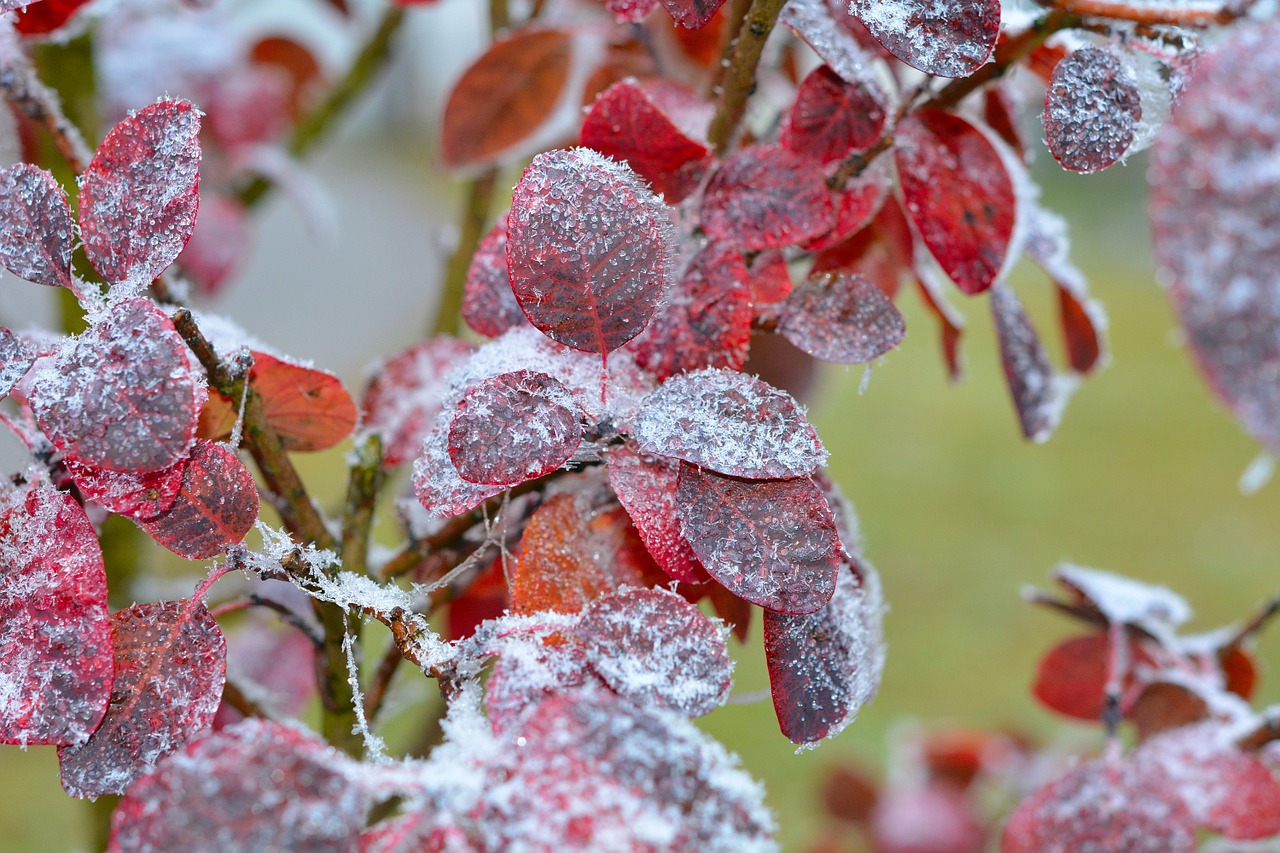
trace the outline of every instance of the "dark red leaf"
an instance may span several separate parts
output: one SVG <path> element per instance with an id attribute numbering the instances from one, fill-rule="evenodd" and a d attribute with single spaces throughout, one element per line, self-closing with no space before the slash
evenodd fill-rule
<path id="1" fill-rule="evenodd" d="M 0 742 L 12 744 L 72 744 L 85 740 L 98 725 L 106 711 L 111 691 L 111 643 L 105 571 L 96 535 L 84 511 L 70 495 L 45 485 L 8 493 L 0 510 L 0 623 L 3 627 L 3 664 L 0 668 Z"/>
<path id="2" fill-rule="evenodd" d="M 746 361 L 750 340 L 753 309 L 747 269 L 737 249 L 712 242 L 696 254 L 670 291 L 648 327 L 630 346 L 638 364 L 664 380 L 677 373 L 709 367 L 740 370 Z"/>
<path id="3" fill-rule="evenodd" d="M 447 422 L 442 425 L 438 420 L 435 427 L 427 434 L 413 468 L 413 488 L 419 502 L 429 515 L 435 518 L 448 518 L 474 509 L 489 498 L 503 492 L 505 487 L 474 484 L 462 479 L 449 456 Z"/>
<path id="4" fill-rule="evenodd" d="M 1106 632 L 1101 632 L 1069 638 L 1052 648 L 1040 662 L 1032 692 L 1034 697 L 1051 709 L 1072 718 L 1089 721 L 1101 720 L 1105 706 L 1109 664 L 1112 648 Z M 1150 656 L 1138 642 L 1130 640 L 1128 654 L 1131 665 L 1121 679 L 1122 693 L 1134 684 L 1132 670 L 1135 663 L 1153 663 Z"/>
<path id="5" fill-rule="evenodd" d="M 701 208 L 702 224 L 710 235 L 743 249 L 777 248 L 804 242 L 827 232 L 833 224 L 833 206 L 821 164 L 779 146 L 756 145 L 734 152 L 723 160 L 707 186 Z"/>
<path id="6" fill-rule="evenodd" d="M 220 292 L 225 284 L 242 268 L 248 257 L 253 240 L 253 229 L 245 208 L 237 201 L 220 195 L 207 193 L 201 197 L 198 220 L 190 240 L 178 258 L 182 269 L 203 296 L 213 296 Z"/>
<path id="7" fill-rule="evenodd" d="M 1237 646 L 1230 646 L 1217 652 L 1218 663 L 1222 670 L 1226 689 L 1248 701 L 1253 695 L 1258 681 L 1258 665 L 1253 654 Z"/>
<path id="8" fill-rule="evenodd" d="M 779 332 L 798 348 L 819 359 L 840 363 L 855 364 L 873 360 L 897 346 L 905 335 L 905 323 L 899 311 L 874 283 L 860 275 L 823 275 L 810 277 L 791 293 L 783 307 L 778 327 Z"/>
<path id="9" fill-rule="evenodd" d="M 1199 62 L 1168 122 L 1157 137 L 1151 159 L 1149 208 L 1161 278 L 1167 284 L 1191 351 L 1213 389 L 1250 433 L 1274 452 L 1280 451 L 1280 348 L 1280 214 L 1275 202 L 1280 195 L 1280 172 L 1270 168 L 1280 136 L 1280 52 L 1271 48 L 1280 38 L 1280 23 L 1239 28 Z"/>
<path id="10" fill-rule="evenodd" d="M 873 161 L 859 176 L 852 179 L 841 189 L 833 191 L 834 217 L 833 226 L 824 234 L 801 245 L 807 251 L 818 251 L 840 244 L 867 226 L 882 208 L 892 186 L 891 173 L 887 159 Z"/>
<path id="11" fill-rule="evenodd" d="M 713 17 L 725 0 L 661 0 L 664 6 L 675 21 L 683 27 L 690 29 L 699 29 L 705 26 Z"/>
<path id="12" fill-rule="evenodd" d="M 1013 232 L 1017 202 L 1012 180 L 998 150 L 974 125 L 954 114 L 931 109 L 919 111 L 903 121 L 896 130 L 895 158 L 899 172 L 905 208 L 918 233 L 943 270 L 965 293 L 974 294 L 990 287 L 1004 266 Z"/>
<path id="13" fill-rule="evenodd" d="M 447 376 L 474 351 L 474 346 L 462 340 L 441 336 L 419 343 L 389 359 L 376 371 L 364 394 L 361 409 L 362 427 L 380 434 L 383 442 L 383 464 L 388 467 L 396 466 L 417 456 L 424 438 L 433 425 L 441 409 L 442 399 L 448 389 Z"/>
<path id="14" fill-rule="evenodd" d="M 199 201 L 200 115 L 187 101 L 164 100 L 144 108 L 115 126 L 107 135 L 85 172 L 80 192 L 80 222 L 85 251 L 91 263 L 109 284 L 125 283 L 139 289 L 150 284 L 177 258 L 193 233 Z"/>
<path id="15" fill-rule="evenodd" d="M 65 25 L 79 9 L 87 4 L 90 0 L 31 0 L 30 4 L 18 13 L 15 25 L 18 31 L 27 36 L 40 36 L 49 34 Z"/>
<path id="16" fill-rule="evenodd" d="M 163 851 L 204 849 L 229 851 L 304 850 L 308 853 L 348 853 L 356 848 L 369 802 L 362 786 L 349 775 L 345 760 L 330 747 L 296 727 L 263 720 L 249 720 L 195 741 L 161 762 L 155 771 L 141 779 L 130 789 L 113 814 L 109 853 L 159 853 Z"/>
<path id="17" fill-rule="evenodd" d="M 458 403 L 449 431 L 448 445 L 450 458 L 461 477 L 467 481 L 484 485 L 510 486 L 542 476 L 558 468 L 573 456 L 582 441 L 581 412 L 564 386 L 557 380 L 543 373 L 521 370 L 488 378 L 471 387 Z"/>
<path id="18" fill-rule="evenodd" d="M 1067 170 L 1088 173 L 1107 168 L 1122 157 L 1133 142 L 1142 115 L 1141 98 L 1133 74 L 1113 52 L 1101 48 L 1085 47 L 1074 52 L 1056 65 L 1046 94 L 1043 118 L 1048 147 L 1056 160 Z"/>
<path id="19" fill-rule="evenodd" d="M 219 627 L 201 600 L 136 604 L 111 616 L 112 638 L 115 654 L 114 679 L 108 713 L 91 737 L 84 743 L 59 749 L 62 785 L 74 797 L 93 797 L 124 793 L 137 778 L 152 771 L 161 759 L 185 745 L 190 739 L 210 725 L 219 704 L 226 673 L 226 643 Z"/>
<path id="20" fill-rule="evenodd" d="M 508 221 L 508 260 L 513 289 L 521 307 L 532 324 L 553 339 L 575 349 L 604 354 L 616 349 L 644 331 L 669 280 L 674 236 L 667 207 L 627 167 L 587 149 L 549 151 L 535 158 L 516 188 Z"/>
<path id="21" fill-rule="evenodd" d="M 1001 8 L 998 0 L 853 0 L 849 8 L 862 22 L 878 42 L 903 62 L 929 74 L 942 77 L 962 77 L 970 75 L 990 59 L 999 35 Z"/>
<path id="22" fill-rule="evenodd" d="M 674 376 L 646 398 L 634 427 L 634 437 L 645 452 L 683 459 L 696 465 L 734 476 L 760 479 L 794 477 L 810 473 L 826 459 L 826 449 L 792 397 L 751 376 L 734 371 L 709 369 Z"/>
<path id="23" fill-rule="evenodd" d="M 879 798 L 878 782 L 862 768 L 847 765 L 832 767 L 822 787 L 822 801 L 827 815 L 850 824 L 867 824 Z"/>
<path id="24" fill-rule="evenodd" d="M 707 571 L 730 591 L 769 610 L 795 614 L 816 612 L 831 600 L 841 563 L 842 551 L 832 512 L 820 490 L 806 477 L 758 482 L 723 476 L 682 463 L 676 491 L 683 534 Z"/>
<path id="25" fill-rule="evenodd" d="M 256 485 L 250 472 L 230 449 L 205 440 L 199 440 L 183 470 L 180 490 L 172 506 L 152 519 L 136 521 L 139 526 L 166 548 L 188 559 L 207 559 L 223 552 L 230 546 L 240 542 L 258 518 L 259 504 Z"/>
<path id="26" fill-rule="evenodd" d="M 899 203 L 887 198 L 875 211 L 871 221 L 844 240 L 819 252 L 810 274 L 833 272 L 842 273 L 858 273 L 870 279 L 891 299 L 895 297 L 904 278 L 910 275 L 915 265 L 915 241 Z"/>
<path id="27" fill-rule="evenodd" d="M 667 458 L 646 456 L 624 443 L 610 450 L 607 458 L 610 482 L 620 502 L 629 514 L 648 550 L 660 568 L 675 580 L 686 583 L 702 583 L 710 578 L 681 534 L 676 502 L 676 487 L 679 470 L 678 462 Z"/>
<path id="28" fill-rule="evenodd" d="M 789 0 L 783 9 L 778 22 L 788 27 L 807 43 L 824 63 L 831 67 L 841 78 L 852 84 L 869 79 L 868 68 L 876 58 L 872 50 L 883 52 L 858 20 L 849 14 L 847 0 Z"/>
<path id="29" fill-rule="evenodd" d="M 472 259 L 465 279 L 461 309 L 462 318 L 473 331 L 488 338 L 496 337 L 513 327 L 525 323 L 526 319 L 512 290 L 507 261 L 507 218 L 504 214 L 480 242 Z"/>
<path id="30" fill-rule="evenodd" d="M 826 163 L 841 159 L 851 153 L 869 148 L 879 137 L 887 121 L 886 98 L 871 81 L 845 82 L 830 66 L 822 65 L 810 73 L 802 82 L 790 111 L 781 129 L 780 142 L 784 148 Z"/>
<path id="31" fill-rule="evenodd" d="M 0 264 L 20 278 L 50 286 L 69 286 L 71 282 L 71 255 L 75 237 L 75 231 L 65 194 L 52 175 L 46 171 L 28 163 L 18 163 L 0 172 L 0 250 Z"/>
<path id="32" fill-rule="evenodd" d="M 476 575 L 476 579 L 463 593 L 449 603 L 446 625 L 448 639 L 455 640 L 470 637 L 484 620 L 502 616 L 511 606 L 505 569 L 506 559 L 500 554 Z"/>
<path id="33" fill-rule="evenodd" d="M 90 329 L 36 368 L 30 402 L 41 429 L 60 450 L 84 464 L 113 471 L 150 472 L 167 468 L 187 457 L 194 438 L 198 410 L 205 383 L 191 363 L 188 350 L 167 315 L 148 300 L 138 298 L 114 304 Z"/>
<path id="34" fill-rule="evenodd" d="M 8 395 L 27 373 L 36 361 L 37 353 L 35 346 L 23 338 L 15 334 L 6 327 L 0 326 L 0 400 Z"/>
<path id="35" fill-rule="evenodd" d="M 160 471 L 137 474 L 130 472 L 117 472 L 86 465 L 70 457 L 64 460 L 68 472 L 83 496 L 113 512 L 135 519 L 151 519 L 171 507 L 178 496 L 186 462 L 186 459 Z"/>
<path id="36" fill-rule="evenodd" d="M 722 632 L 694 606 L 675 593 L 659 589 L 630 589 L 597 599 L 586 607 L 573 633 L 584 643 L 589 666 L 615 691 L 640 706 L 666 708 L 691 717 L 704 715 L 724 703 L 731 685 L 731 665 Z"/>
<path id="37" fill-rule="evenodd" d="M 1048 440 L 1059 423 L 1069 388 L 1062 379 L 1054 375 L 1043 347 L 1036 332 L 1015 293 L 1003 283 L 991 287 L 991 304 L 1005 376 L 1024 436 L 1039 443 Z"/>
<path id="38" fill-rule="evenodd" d="M 995 85 L 987 87 L 983 99 L 982 119 L 1011 150 L 1021 159 L 1025 161 L 1027 157 L 1027 144 L 1020 122 L 1020 104 L 1010 92 L 1010 80 L 1006 78 Z"/>
<path id="39" fill-rule="evenodd" d="M 1139 743 L 1163 732 L 1196 723 L 1207 718 L 1210 712 L 1207 702 L 1198 692 L 1184 685 L 1169 681 L 1153 681 L 1144 685 L 1125 710 L 1125 717 L 1134 725 Z"/>

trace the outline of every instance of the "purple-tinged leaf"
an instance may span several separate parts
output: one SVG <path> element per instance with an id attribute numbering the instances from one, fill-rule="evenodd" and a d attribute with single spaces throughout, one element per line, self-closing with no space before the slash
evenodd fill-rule
<path id="1" fill-rule="evenodd" d="M 845 82 L 830 66 L 822 65 L 810 73 L 801 83 L 794 102 L 781 129 L 780 142 L 783 147 L 827 164 L 857 151 L 864 151 L 876 142 L 885 127 L 887 116 L 885 96 L 872 81 Z"/>
<path id="2" fill-rule="evenodd" d="M 37 357 L 37 350 L 29 341 L 15 334 L 6 327 L 0 326 L 0 399 L 6 397 L 27 373 L 35 362 Z"/>
<path id="3" fill-rule="evenodd" d="M 797 614 L 815 612 L 831 601 L 843 557 L 834 515 L 820 489 L 807 477 L 782 480 L 751 481 L 728 477 L 682 463 L 676 490 L 683 535 L 707 571 L 731 592 L 768 610 Z"/>
<path id="4" fill-rule="evenodd" d="M 383 444 L 383 465 L 394 467 L 415 457 L 440 412 L 444 394 L 448 391 L 447 376 L 475 350 L 474 345 L 458 339 L 440 336 L 417 344 L 389 359 L 377 369 L 364 394 L 361 407 L 361 421 L 365 429 L 381 434 Z"/>
<path id="5" fill-rule="evenodd" d="M 258 519 L 259 503 L 256 484 L 250 472 L 233 451 L 224 446 L 201 439 L 196 444 L 182 471 L 181 483 L 177 497 L 170 507 L 153 518 L 137 520 L 138 525 L 164 547 L 188 559 L 206 559 L 222 553 L 229 547 L 240 542 Z"/>
<path id="6" fill-rule="evenodd" d="M 507 254 L 512 287 L 522 309 L 532 324 L 553 339 L 574 349 L 603 354 L 613 351 L 644 331 L 670 278 L 674 233 L 668 210 L 629 167 L 606 158 L 593 151 L 583 148 L 538 154 L 516 187 L 508 222 Z"/>
<path id="7" fill-rule="evenodd" d="M 109 284 L 127 283 L 138 290 L 150 284 L 178 257 L 194 230 L 199 200 L 200 114 L 189 102 L 178 100 L 162 100 L 143 109 L 116 125 L 107 135 L 85 172 L 80 194 L 80 222 L 86 253 L 93 266 Z"/>
<path id="8" fill-rule="evenodd" d="M 92 797 L 124 793 L 137 778 L 152 771 L 163 757 L 177 750 L 211 724 L 220 701 L 226 673 L 226 643 L 218 625 L 202 601 L 186 600 L 138 604 L 111 615 L 115 664 L 110 706 L 100 726 L 85 743 L 59 749 L 62 785 L 74 797 Z"/>
<path id="9" fill-rule="evenodd" d="M 619 501 L 627 511 L 647 549 L 661 569 L 673 579 L 685 583 L 704 583 L 709 577 L 681 532 L 676 500 L 676 488 L 680 464 L 675 460 L 659 456 L 653 457 L 639 453 L 628 444 L 610 449 L 607 459 L 610 483 Z"/>
<path id="10" fill-rule="evenodd" d="M 680 26 L 690 29 L 700 29 L 708 23 L 726 0 L 662 0 L 662 3 L 672 17 Z"/>
<path id="11" fill-rule="evenodd" d="M 829 66 L 844 80 L 854 84 L 872 79 L 874 75 L 870 67 L 876 56 L 863 46 L 847 24 L 849 20 L 862 30 L 867 41 L 871 41 L 860 23 L 848 14 L 846 0 L 789 0 L 782 9 L 779 21 L 807 43 L 824 63 Z"/>
<path id="12" fill-rule="evenodd" d="M 1063 378 L 1055 376 L 1039 338 L 1016 295 L 1007 285 L 997 284 L 990 291 L 992 309 L 1004 373 L 1024 437 L 1036 442 L 1047 441 L 1060 421 L 1070 386 Z"/>
<path id="13" fill-rule="evenodd" d="M 83 510 L 70 495 L 48 486 L 35 486 L 5 494 L 0 512 L 0 620 L 3 627 L 3 664 L 0 668 L 0 742 L 14 744 L 75 744 L 87 738 L 99 724 L 107 708 L 112 686 L 111 642 L 105 569 L 95 532 Z"/>
<path id="14" fill-rule="evenodd" d="M 1142 116 L 1141 98 L 1133 74 L 1113 52 L 1099 48 L 1086 47 L 1074 52 L 1056 65 L 1046 94 L 1043 119 L 1049 150 L 1062 167 L 1073 172 L 1089 173 L 1104 169 L 1122 158 L 1133 142 Z"/>
<path id="15" fill-rule="evenodd" d="M 121 515 L 138 520 L 152 519 L 172 506 L 179 494 L 187 459 L 159 471 L 143 473 L 118 472 L 90 466 L 69 457 L 64 460 L 67 470 L 83 497 Z"/>
<path id="16" fill-rule="evenodd" d="M 701 212 L 703 227 L 715 238 L 743 249 L 779 248 L 804 242 L 827 232 L 833 224 L 832 199 L 825 182 L 826 176 L 820 163 L 778 146 L 754 145 L 735 152 L 724 159 L 708 184 L 703 197 Z"/>
<path id="17" fill-rule="evenodd" d="M 431 517 L 444 519 L 470 511 L 491 497 L 501 493 L 506 487 L 471 483 L 461 478 L 449 454 L 449 420 L 438 420 L 435 426 L 424 438 L 420 454 L 414 462 L 413 485 L 416 497 L 423 508 Z"/>
<path id="18" fill-rule="evenodd" d="M 543 373 L 523 370 L 488 378 L 469 389 L 457 404 L 449 429 L 448 446 L 449 457 L 463 480 L 483 485 L 509 486 L 542 476 L 558 468 L 571 458 L 582 442 L 581 413 L 563 383 Z"/>
<path id="19" fill-rule="evenodd" d="M 251 719 L 188 744 L 186 748 L 165 758 L 153 772 L 137 781 L 114 811 L 108 853 L 163 853 L 180 850 L 196 853 L 225 853 L 229 851 L 304 850 L 308 853 L 346 853 L 357 848 L 369 801 L 364 787 L 351 774 L 347 760 L 324 743 L 301 729 L 274 722 Z"/>
<path id="20" fill-rule="evenodd" d="M 880 44 L 900 60 L 926 73 L 941 77 L 964 77 L 971 74 L 990 59 L 999 35 L 1001 11 L 1000 0 L 853 0 L 849 8 Z"/>
<path id="21" fill-rule="evenodd" d="M 464 285 L 461 309 L 462 318 L 472 330 L 485 337 L 494 338 L 513 327 L 525 323 L 526 319 L 512 291 L 507 259 L 507 220 L 505 214 L 480 242 L 469 266 Z"/>
<path id="22" fill-rule="evenodd" d="M 804 413 L 791 396 L 751 376 L 734 371 L 709 369 L 673 376 L 646 399 L 634 426 L 634 435 L 641 448 L 647 452 L 676 458 L 732 476 L 758 479 L 796 477 L 810 473 L 825 460 L 827 454 L 813 427 L 805 420 Z"/>
<path id="23" fill-rule="evenodd" d="M 816 358 L 837 363 L 856 364 L 870 361 L 896 347 L 905 335 L 905 324 L 901 314 L 880 288 L 862 275 L 813 275 L 791 292 L 782 310 L 778 330 L 791 343 Z"/>
<path id="24" fill-rule="evenodd" d="M 18 163 L 0 172 L 0 263 L 13 274 L 29 281 L 50 286 L 71 286 L 71 256 L 74 243 L 75 231 L 65 193 L 49 172 L 27 163 Z"/>

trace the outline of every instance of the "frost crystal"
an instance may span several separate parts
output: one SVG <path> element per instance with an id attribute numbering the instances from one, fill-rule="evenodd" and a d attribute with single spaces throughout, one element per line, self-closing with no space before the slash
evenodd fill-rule
<path id="1" fill-rule="evenodd" d="M 1087 46 L 1056 64 L 1046 97 L 1043 117 L 1048 145 L 1055 159 L 1067 170 L 1086 173 L 1104 169 L 1123 157 L 1134 140 L 1136 127 L 1142 116 L 1142 104 L 1132 73 L 1113 52 Z"/>
<path id="2" fill-rule="evenodd" d="M 1000 0 L 850 0 L 850 11 L 863 22 L 877 41 L 902 61 L 929 74 L 944 77 L 961 77 L 970 75 L 990 58 L 1000 31 Z"/>

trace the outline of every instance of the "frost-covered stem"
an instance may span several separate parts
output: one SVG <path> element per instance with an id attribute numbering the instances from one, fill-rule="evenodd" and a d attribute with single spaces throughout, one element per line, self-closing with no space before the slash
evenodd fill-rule
<path id="1" fill-rule="evenodd" d="M 391 642 L 388 647 L 365 693 L 364 713 L 367 719 L 371 721 L 376 720 L 380 712 L 391 683 L 404 657 L 396 642 Z"/>
<path id="2" fill-rule="evenodd" d="M 766 42 L 775 25 L 786 0 L 753 0 L 743 22 L 741 29 L 728 50 L 728 63 L 720 93 L 719 103 L 708 132 L 708 140 L 719 155 L 723 155 L 732 143 L 745 113 L 747 103 L 756 86 L 756 70 Z"/>
<path id="3" fill-rule="evenodd" d="M 392 42 L 403 21 L 405 9 L 393 3 L 386 10 L 374 31 L 359 52 L 344 77 L 333 86 L 323 100 L 304 116 L 294 128 L 285 146 L 289 153 L 300 158 L 320 142 L 362 92 L 374 81 L 390 57 Z M 263 178 L 255 178 L 243 187 L 236 195 L 245 206 L 254 206 L 264 198 L 271 188 L 270 182 Z"/>
<path id="4" fill-rule="evenodd" d="M 1250 4 L 1224 4 L 1217 9 L 1187 8 L 1174 5 L 1165 6 L 1129 3 L 1112 0 L 1056 0 L 1051 5 L 1059 10 L 1081 16 L 1122 20 L 1144 25 L 1167 25 L 1194 28 L 1203 28 L 1230 23 L 1240 17 Z"/>
<path id="5" fill-rule="evenodd" d="M 497 175 L 497 168 L 490 168 L 468 182 L 465 191 L 465 198 L 460 215 L 458 243 L 450 255 L 432 329 L 432 335 L 457 334 L 460 329 L 460 316 L 466 277 L 473 257 L 480 242 L 484 237 Z"/>
<path id="6" fill-rule="evenodd" d="M 80 131 L 66 116 L 56 93 L 41 81 L 29 59 L 20 49 L 6 53 L 3 65 L 0 65 L 0 87 L 11 105 L 47 130 L 60 154 L 77 176 L 83 172 L 92 158 L 92 151 Z"/>
<path id="7" fill-rule="evenodd" d="M 1273 707 L 1266 710 L 1260 717 L 1257 726 L 1235 739 L 1237 746 L 1244 751 L 1255 751 L 1270 743 L 1280 739 L 1280 708 Z"/>
<path id="8" fill-rule="evenodd" d="M 369 541 L 377 494 L 382 486 L 382 440 L 375 434 L 368 434 L 357 440 L 353 453 L 354 459 L 350 469 L 342 525 L 341 560 L 345 570 L 364 575 L 367 571 Z"/>

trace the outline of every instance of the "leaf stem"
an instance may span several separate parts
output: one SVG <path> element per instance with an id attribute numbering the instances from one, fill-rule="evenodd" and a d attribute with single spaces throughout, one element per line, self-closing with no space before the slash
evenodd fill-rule
<path id="1" fill-rule="evenodd" d="M 708 141 L 722 157 L 734 140 L 745 113 L 748 100 L 756 88 L 756 70 L 765 45 L 786 0 L 752 0 L 739 32 L 728 48 L 727 65 L 721 88 L 719 103 L 708 132 Z"/>
<path id="2" fill-rule="evenodd" d="M 350 469 L 342 527 L 341 558 L 344 569 L 359 574 L 366 574 L 368 569 L 368 551 L 376 499 L 382 484 L 382 448 L 380 436 L 374 434 L 366 434 L 357 440 L 354 450 L 354 461 Z"/>
<path id="3" fill-rule="evenodd" d="M 461 212 L 458 244 L 450 254 L 432 329 L 432 335 L 456 335 L 460 329 L 460 316 L 466 279 L 473 256 L 485 233 L 498 171 L 491 167 L 467 183 Z"/>

